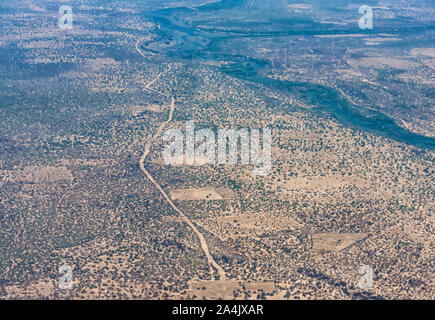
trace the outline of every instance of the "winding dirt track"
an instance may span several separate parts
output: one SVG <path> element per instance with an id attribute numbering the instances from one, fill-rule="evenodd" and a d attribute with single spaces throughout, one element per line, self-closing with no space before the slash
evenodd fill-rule
<path id="1" fill-rule="evenodd" d="M 210 265 L 210 271 L 213 280 L 213 270 L 211 267 L 212 266 L 216 269 L 219 275 L 219 280 L 226 280 L 225 273 L 223 269 L 213 258 L 209 252 L 208 246 L 202 234 L 183 212 L 175 205 L 171 199 L 159 184 L 144 166 L 145 160 L 150 151 L 150 149 L 155 140 L 160 136 L 164 127 L 168 123 L 172 120 L 173 114 L 175 107 L 175 99 L 171 96 L 171 102 L 169 114 L 168 119 L 159 126 L 155 134 L 146 143 L 144 152 L 141 157 L 139 161 L 139 165 L 141 170 L 146 176 L 156 187 L 160 192 L 169 204 L 179 215 L 192 229 L 198 237 L 200 242 L 201 247 Z M 146 90 L 151 90 L 154 92 L 158 92 L 150 88 L 150 87 L 161 75 L 169 71 L 170 66 L 166 71 L 162 72 L 154 79 L 145 86 Z M 136 44 L 136 48 L 141 55 L 144 56 L 140 50 Z"/>

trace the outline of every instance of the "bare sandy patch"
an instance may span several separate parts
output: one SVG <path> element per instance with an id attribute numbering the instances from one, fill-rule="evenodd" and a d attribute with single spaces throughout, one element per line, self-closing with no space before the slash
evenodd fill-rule
<path id="1" fill-rule="evenodd" d="M 314 189 L 326 189 L 342 187 L 347 185 L 351 185 L 366 186 L 366 183 L 362 180 L 354 177 L 332 176 L 319 176 L 317 177 L 301 177 L 293 178 L 281 183 L 285 188 L 290 191 L 296 190 L 297 191 L 301 190 Z"/>
<path id="2" fill-rule="evenodd" d="M 410 51 L 411 56 L 416 57 L 421 55 L 430 57 L 435 58 L 435 48 L 415 48 Z"/>
<path id="3" fill-rule="evenodd" d="M 98 166 L 100 167 L 113 165 L 116 161 L 117 160 L 106 158 L 108 159 L 87 159 L 79 158 L 77 159 L 62 159 L 61 158 L 60 163 L 65 166 L 79 166 L 77 167 L 84 166 Z"/>
<path id="4" fill-rule="evenodd" d="M 404 59 L 393 58 L 383 57 L 363 57 L 357 61 L 358 66 L 362 67 L 371 68 L 376 68 L 383 69 L 387 67 L 398 69 L 417 68 L 420 64 L 412 62 L 408 60 Z"/>
<path id="5" fill-rule="evenodd" d="M 223 200 L 223 197 L 213 188 L 209 188 L 205 187 L 207 188 L 199 188 L 183 189 L 179 189 L 171 190 L 170 193 L 172 199 L 175 200 L 183 201 L 190 200 Z"/>
<path id="6" fill-rule="evenodd" d="M 138 116 L 145 112 L 151 112 L 160 113 L 164 111 L 165 109 L 166 108 L 162 106 L 157 104 L 153 104 L 149 105 L 138 105 L 131 107 L 131 112 L 133 116 Z"/>
<path id="7" fill-rule="evenodd" d="M 32 41 L 22 44 L 21 48 L 32 49 L 41 49 L 58 47 L 58 43 L 57 45 L 56 41 L 48 40 L 46 41 Z"/>
<path id="8" fill-rule="evenodd" d="M 235 196 L 235 192 L 231 189 L 227 187 L 221 186 L 214 189 L 225 199 L 233 199 Z"/>
<path id="9" fill-rule="evenodd" d="M 164 222 L 170 222 L 183 223 L 187 221 L 182 217 L 174 216 L 173 216 L 163 216 L 162 219 Z"/>
<path id="10" fill-rule="evenodd" d="M 42 167 L 34 166 L 28 166 L 21 169 L 7 171 L 2 172 L 6 181 L 13 182 L 42 183 L 60 182 L 65 181 L 69 182 L 73 180 L 73 176 L 71 172 L 65 167 L 41 166 Z"/>
<path id="11" fill-rule="evenodd" d="M 338 252 L 356 243 L 357 242 L 362 240 L 367 237 L 368 233 L 357 233 L 353 234 L 339 233 L 321 233 L 317 234 L 313 234 L 312 237 L 313 246 L 312 247 L 313 250 L 325 250 Z"/>
<path id="12" fill-rule="evenodd" d="M 275 214 L 269 213 L 265 214 L 253 213 L 239 213 L 231 214 L 205 219 L 195 220 L 196 223 L 223 241 L 230 239 L 235 239 L 248 236 L 256 238 L 267 233 L 280 232 L 278 231 L 300 229 L 302 226 L 296 219 L 286 214 Z M 290 242 L 295 239 L 289 239 Z"/>
<path id="13" fill-rule="evenodd" d="M 98 69 L 108 66 L 117 66 L 121 63 L 111 58 L 96 58 L 94 59 L 87 59 L 87 63 L 93 67 L 91 68 Z"/>
<path id="14" fill-rule="evenodd" d="M 205 280 L 188 280 L 189 291 L 191 296 L 195 295 L 199 299 L 205 297 L 208 299 L 244 299 L 244 293 L 249 293 L 253 299 L 256 299 L 258 293 L 264 293 L 273 294 L 277 292 L 277 289 L 274 283 L 270 282 L 251 282 L 235 280 L 225 280 L 221 281 Z"/>
<path id="15" fill-rule="evenodd" d="M 7 286 L 5 288 L 7 298 L 11 299 L 16 298 L 38 299 L 45 297 L 50 297 L 56 290 L 55 280 L 39 280 L 39 281 L 25 285 L 21 284 L 17 285 Z"/>
<path id="16" fill-rule="evenodd" d="M 402 73 L 396 76 L 395 78 L 399 79 L 402 81 L 412 83 L 416 83 L 424 85 L 435 85 L 435 78 L 429 78 L 428 76 L 421 74 L 415 74 L 409 73 L 405 72 L 407 73 Z M 432 69 L 435 69 L 435 62 L 432 67 Z M 406 122 L 404 121 L 402 120 L 402 122 Z"/>

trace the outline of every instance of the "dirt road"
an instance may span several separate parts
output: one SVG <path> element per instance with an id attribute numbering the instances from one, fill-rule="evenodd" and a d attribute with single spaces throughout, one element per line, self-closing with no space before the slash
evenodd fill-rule
<path id="1" fill-rule="evenodd" d="M 164 127 L 168 123 L 172 120 L 173 114 L 175 107 L 175 100 L 172 96 L 168 119 L 159 126 L 155 134 L 146 143 L 144 152 L 140 159 L 139 164 L 140 168 L 149 180 L 153 183 L 163 196 L 169 204 L 178 214 L 192 229 L 198 237 L 200 242 L 201 247 L 210 265 L 216 269 L 219 275 L 219 280 L 226 280 L 226 276 L 224 271 L 222 267 L 215 261 L 209 252 L 208 246 L 205 239 L 201 233 L 196 227 L 189 219 L 174 203 L 168 195 L 159 184 L 152 176 L 149 172 L 145 167 L 145 160 L 149 153 L 152 145 L 155 141 L 161 134 Z M 165 70 L 167 71 L 162 72 L 154 79 L 144 87 L 149 90 L 151 85 L 164 73 L 170 70 Z M 213 270 L 210 266 L 210 270 L 213 280 Z M 141 55 L 143 55 L 141 51 L 136 47 Z"/>

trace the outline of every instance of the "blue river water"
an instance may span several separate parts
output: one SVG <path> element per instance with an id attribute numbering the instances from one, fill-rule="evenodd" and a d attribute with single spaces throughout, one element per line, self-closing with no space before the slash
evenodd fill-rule
<path id="1" fill-rule="evenodd" d="M 157 32 L 161 39 L 172 39 L 172 45 L 161 50 L 156 46 L 149 50 L 155 50 L 177 58 L 216 61 L 226 61 L 225 65 L 217 68 L 221 71 L 236 78 L 261 84 L 289 94 L 308 104 L 316 106 L 313 112 L 326 112 L 342 124 L 389 138 L 423 149 L 434 150 L 435 146 L 435 139 L 414 133 L 400 126 L 390 117 L 380 112 L 368 109 L 350 102 L 336 89 L 318 84 L 302 82 L 286 81 L 266 77 L 262 72 L 269 64 L 269 61 L 254 59 L 246 56 L 223 53 L 222 48 L 228 39 L 236 37 L 260 37 L 265 35 L 260 32 L 248 33 L 227 35 L 209 29 L 205 31 L 187 24 L 179 23 L 180 17 L 188 21 L 190 15 L 194 15 L 197 20 L 199 15 L 203 15 L 204 19 L 208 19 L 221 10 L 225 10 L 226 14 L 230 14 L 231 10 L 235 10 L 247 2 L 243 0 L 224 0 L 212 3 L 194 9 L 181 7 L 159 10 L 147 14 L 148 18 L 152 18 L 160 26 Z M 269 37 L 274 35 L 293 34 L 297 33 L 306 35 L 317 33 L 321 31 L 316 23 L 312 21 L 310 30 L 280 30 L 268 31 L 264 33 Z M 177 18 L 177 23 L 173 20 Z M 326 29 L 322 25 L 322 30 Z"/>

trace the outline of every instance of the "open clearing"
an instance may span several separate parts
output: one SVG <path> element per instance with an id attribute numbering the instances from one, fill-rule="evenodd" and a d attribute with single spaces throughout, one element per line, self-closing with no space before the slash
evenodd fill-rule
<path id="1" fill-rule="evenodd" d="M 156 104 L 151 104 L 149 105 L 138 105 L 131 107 L 131 112 L 133 116 L 139 116 L 144 113 L 148 112 L 161 113 L 164 111 L 164 107 L 160 105 Z"/>
<path id="2" fill-rule="evenodd" d="M 244 292 L 248 292 L 252 298 L 256 298 L 258 293 L 262 293 L 273 294 L 277 292 L 274 282 L 250 282 L 234 280 L 215 281 L 211 280 L 192 280 L 188 281 L 189 293 L 196 296 L 200 300 L 204 295 L 208 299 L 244 299 Z"/>
<path id="3" fill-rule="evenodd" d="M 204 188 L 199 188 L 179 189 L 171 190 L 170 193 L 172 199 L 181 201 L 198 200 L 223 200 L 224 198 L 213 188 L 206 187 Z"/>
<path id="4" fill-rule="evenodd" d="M 293 230 L 300 229 L 302 226 L 295 218 L 285 214 L 274 214 L 270 213 L 266 214 L 253 213 L 243 213 L 231 214 L 207 219 L 195 220 L 196 223 L 223 241 L 230 239 L 236 239 L 242 237 L 250 236 L 256 238 L 266 233 L 273 232 L 277 232 L 285 230 Z"/>
<path id="5" fill-rule="evenodd" d="M 421 55 L 430 57 L 435 58 L 435 48 L 415 48 L 411 50 L 411 56 L 415 57 Z"/>
<path id="6" fill-rule="evenodd" d="M 320 233 L 318 234 L 313 234 L 312 237 L 313 244 L 312 249 L 315 250 L 326 250 L 333 251 L 337 252 L 342 250 L 367 237 L 368 233 L 357 233 L 353 234 L 339 233 Z"/>
<path id="7" fill-rule="evenodd" d="M 5 181 L 14 182 L 37 183 L 59 182 L 64 181 L 69 182 L 73 180 L 73 176 L 69 170 L 65 167 L 41 166 L 42 167 L 34 166 L 27 166 L 21 169 L 0 172 L 0 176 L 3 175 Z"/>
<path id="8" fill-rule="evenodd" d="M 352 66 L 357 67 L 369 68 L 384 69 L 388 68 L 401 69 L 415 68 L 420 66 L 418 63 L 412 62 L 406 59 L 391 58 L 385 57 L 363 57 L 358 60 L 350 59 L 348 61 Z"/>

